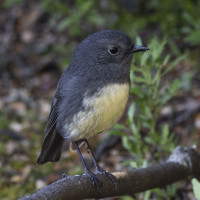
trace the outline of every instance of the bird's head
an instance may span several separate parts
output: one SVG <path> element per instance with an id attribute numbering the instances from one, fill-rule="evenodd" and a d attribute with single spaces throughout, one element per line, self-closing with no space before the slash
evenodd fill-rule
<path id="1" fill-rule="evenodd" d="M 80 43 L 74 53 L 73 57 L 77 58 L 81 58 L 85 60 L 87 60 L 88 64 L 95 62 L 96 65 L 110 65 L 121 64 L 123 65 L 127 63 L 131 60 L 133 53 L 149 50 L 148 48 L 142 46 L 138 46 L 134 45 L 132 41 L 129 36 L 128 36 L 124 33 L 118 30 L 104 30 L 90 35 L 84 40 Z"/>

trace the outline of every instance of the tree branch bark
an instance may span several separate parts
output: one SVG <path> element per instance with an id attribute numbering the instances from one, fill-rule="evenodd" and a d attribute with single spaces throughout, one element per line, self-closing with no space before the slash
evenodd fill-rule
<path id="1" fill-rule="evenodd" d="M 200 153 L 193 148 L 187 148 L 177 147 L 167 161 L 161 164 L 154 165 L 150 167 L 134 169 L 134 170 L 126 172 L 119 172 L 113 173 L 117 179 L 118 187 L 116 191 L 112 182 L 103 175 L 97 175 L 103 184 L 98 193 L 94 188 L 90 180 L 86 175 L 82 175 L 68 176 L 49 185 L 44 187 L 35 193 L 25 197 L 20 198 L 20 200 L 42 200 L 46 199 L 51 200 L 76 200 L 90 198 L 102 198 L 115 196 L 130 195 L 150 189 L 158 187 L 162 187 L 173 183 L 186 178 L 189 176 L 192 176 L 196 178 L 200 181 Z"/>

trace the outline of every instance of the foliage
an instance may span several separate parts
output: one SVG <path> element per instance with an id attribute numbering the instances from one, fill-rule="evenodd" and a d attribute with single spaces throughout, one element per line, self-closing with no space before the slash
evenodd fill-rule
<path id="1" fill-rule="evenodd" d="M 186 57 L 186 55 L 182 55 L 169 63 L 170 57 L 168 54 L 164 56 L 163 55 L 164 48 L 166 43 L 166 39 L 160 42 L 155 37 L 149 44 L 150 51 L 139 55 L 135 55 L 134 62 L 131 69 L 131 87 L 130 91 L 132 100 L 128 110 L 127 117 L 127 125 L 132 133 L 128 134 L 123 134 L 123 143 L 125 147 L 137 157 L 137 161 L 143 160 L 145 156 L 145 153 L 150 146 L 155 159 L 162 156 L 164 152 L 170 152 L 174 147 L 176 143 L 173 135 L 169 133 L 169 127 L 166 125 L 158 130 L 157 126 L 157 122 L 160 115 L 161 110 L 172 97 L 176 95 L 181 88 L 182 87 L 181 78 L 173 80 L 171 83 L 165 77 L 176 65 L 178 63 Z M 141 40 L 137 37 L 137 44 L 141 44 Z M 120 129 L 127 128 L 120 125 Z M 190 79 L 186 81 L 190 82 Z"/>
<path id="2" fill-rule="evenodd" d="M 171 0 L 157 1 L 159 0 L 139 1 L 129 1 L 124 0 L 120 1 L 111 0 L 110 2 L 97 0 L 93 1 L 88 0 L 84 1 L 79 0 L 71 1 L 64 1 L 58 0 L 54 1 L 50 0 L 45 0 L 40 2 L 41 8 L 52 15 L 50 25 L 56 26 L 56 31 L 60 32 L 62 31 L 67 32 L 68 36 L 79 37 L 84 37 L 85 32 L 87 35 L 91 29 L 94 32 L 100 29 L 105 29 L 109 28 L 120 29 L 126 32 L 131 36 L 135 36 L 139 33 L 144 33 L 148 32 L 145 37 L 151 38 L 154 34 L 171 36 L 173 40 L 177 40 L 177 38 L 183 37 L 183 40 L 191 45 L 198 45 L 199 43 L 200 0 L 193 1 L 183 0 L 182 1 L 178 0 L 175 1 Z M 8 8 L 13 5 L 23 3 L 26 1 L 20 0 L 6 0 L 3 7 Z"/>
<path id="3" fill-rule="evenodd" d="M 199 181 L 197 181 L 194 177 L 192 180 L 193 189 L 195 196 L 197 200 L 200 200 L 200 185 Z"/>
<path id="4" fill-rule="evenodd" d="M 176 137 L 167 124 L 161 127 L 158 124 L 158 118 L 163 107 L 175 96 L 181 91 L 191 90 L 191 80 L 194 75 L 194 69 L 176 78 L 170 78 L 178 64 L 186 59 L 193 67 L 195 64 L 195 59 L 199 59 L 199 49 L 197 48 L 200 42 L 200 0 L 162 0 L 164 1 L 154 0 L 145 1 L 111 0 L 84 0 L 86 1 L 76 0 L 72 1 L 54 0 L 33 1 L 17 0 L 5 0 L 3 3 L 4 9 L 8 11 L 1 12 L 1 17 L 7 14 L 16 28 L 11 30 L 22 30 L 22 23 L 26 23 L 26 14 L 24 14 L 22 20 L 15 20 L 16 16 L 20 15 L 20 10 L 17 9 L 12 12 L 12 8 L 17 8 L 24 6 L 24 10 L 35 4 L 37 9 L 42 12 L 32 12 L 31 18 L 36 13 L 45 14 L 47 13 L 49 17 L 45 26 L 41 25 L 45 32 L 47 39 L 50 32 L 55 35 L 60 39 L 44 53 L 51 57 L 51 52 L 56 52 L 61 58 L 58 64 L 61 67 L 65 68 L 69 62 L 71 54 L 77 43 L 89 34 L 102 29 L 119 29 L 125 32 L 133 38 L 140 34 L 143 40 L 151 50 L 148 52 L 134 55 L 134 61 L 131 68 L 131 100 L 127 113 L 126 122 L 122 125 L 118 125 L 110 132 L 122 135 L 123 145 L 134 158 L 123 163 L 129 167 L 147 166 L 150 163 L 156 163 L 166 158 L 178 142 Z M 66 163 L 70 163 L 71 156 L 67 155 L 59 164 L 48 164 L 38 169 L 35 165 L 35 160 L 41 146 L 41 138 L 44 128 L 44 124 L 39 117 L 41 113 L 36 113 L 35 109 L 30 110 L 23 116 L 14 116 L 14 112 L 10 114 L 0 112 L 0 129 L 11 129 L 11 123 L 15 122 L 23 125 L 22 134 L 26 140 L 16 142 L 6 138 L 0 141 L 0 150 L 1 162 L 0 199 L 16 199 L 21 196 L 34 192 L 38 189 L 38 181 L 47 184 L 61 177 L 61 173 L 66 170 Z M 138 199 L 170 199 L 174 194 L 177 187 L 175 184 L 164 189 L 155 189 L 138 195 Z M 17 33 L 13 33 L 14 39 L 17 43 L 16 47 L 11 47 L 8 57 L 17 54 L 10 51 L 15 49 L 18 53 L 25 44 L 20 43 L 21 34 Z M 69 174 L 80 174 L 81 170 L 78 164 L 74 164 Z M 34 32 L 38 27 L 31 24 L 29 26 L 35 28 L 25 30 L 26 35 L 38 35 Z M 193 181 L 194 194 L 199 198 L 198 194 L 199 183 Z M 143 44 L 138 36 L 135 42 L 138 45 Z M 32 56 L 29 61 L 33 61 L 38 56 Z M 37 79 L 30 77 L 31 81 L 35 83 Z M 3 24 L 8 24 L 8 29 L 10 26 L 7 22 L 1 24 L 3 29 Z M 27 169 L 31 170 L 24 176 Z M 7 151 L 11 147 L 12 152 Z M 133 197 L 125 197 L 128 200 Z M 166 38 L 162 40 L 157 38 Z M 14 57 L 13 60 L 19 60 Z M 53 177 L 51 180 L 47 177 Z M 197 61 L 195 65 L 199 65 Z"/>
<path id="5" fill-rule="evenodd" d="M 148 165 L 149 159 L 151 163 L 161 161 L 165 156 L 169 155 L 177 144 L 175 136 L 171 133 L 167 124 L 159 128 L 157 125 L 161 110 L 171 98 L 175 96 L 185 85 L 189 84 L 191 80 L 191 76 L 187 79 L 184 78 L 188 73 L 169 82 L 166 77 L 174 68 L 177 64 L 186 58 L 185 54 L 176 58 L 172 62 L 170 59 L 170 55 L 166 54 L 164 56 L 164 49 L 168 40 L 164 39 L 160 41 L 154 37 L 148 46 L 151 51 L 138 55 L 134 55 L 134 62 L 131 68 L 131 87 L 130 91 L 132 99 L 128 109 L 127 116 L 126 125 L 117 125 L 115 130 L 110 132 L 117 134 L 122 134 L 122 139 L 124 147 L 134 156 L 134 161 L 125 162 L 133 167 L 141 166 L 144 167 Z M 172 189 L 175 193 L 174 185 L 171 190 L 166 190 L 164 194 L 158 189 L 146 192 L 145 195 L 147 200 L 153 192 L 156 193 L 158 199 L 167 195 L 167 199 L 170 199 L 170 195 L 172 198 Z M 136 44 L 142 45 L 140 38 L 136 38 Z M 128 134 L 123 133 L 128 131 Z"/>

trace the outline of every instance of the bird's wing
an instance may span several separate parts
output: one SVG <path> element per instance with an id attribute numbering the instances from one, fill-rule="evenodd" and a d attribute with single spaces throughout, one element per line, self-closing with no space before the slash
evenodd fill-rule
<path id="1" fill-rule="evenodd" d="M 51 109 L 47 122 L 46 127 L 44 133 L 44 141 L 46 137 L 52 130 L 53 129 L 55 128 L 55 125 L 57 121 L 58 115 L 58 111 L 59 101 L 55 96 L 52 103 Z"/>
<path id="2" fill-rule="evenodd" d="M 59 116 L 61 112 L 68 113 L 68 109 L 69 111 L 71 109 L 70 105 L 71 106 L 70 102 L 73 103 L 73 102 L 70 97 L 76 92 L 76 86 L 78 82 L 79 84 L 77 76 L 69 77 L 67 75 L 65 71 L 58 84 L 55 96 L 52 102 L 51 109 L 47 122 L 46 127 L 44 133 L 44 141 L 48 134 L 52 133 L 53 129 L 57 128 L 56 127 L 56 123 L 58 123 L 58 114 Z M 64 106 L 62 110 L 60 109 L 59 108 L 61 104 L 64 105 L 62 104 L 69 105 L 65 108 Z"/>

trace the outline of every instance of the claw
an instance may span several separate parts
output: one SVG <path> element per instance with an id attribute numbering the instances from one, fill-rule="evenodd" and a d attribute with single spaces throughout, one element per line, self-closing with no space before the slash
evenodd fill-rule
<path id="1" fill-rule="evenodd" d="M 115 187 L 115 190 L 117 190 L 117 184 L 116 177 L 109 172 L 108 172 L 105 170 L 99 167 L 95 170 L 95 173 L 99 174 L 103 174 L 104 175 L 109 179 L 111 180 Z"/>
<path id="2" fill-rule="evenodd" d="M 86 171 L 85 174 L 89 176 L 91 181 L 92 181 L 92 183 L 95 189 L 99 192 L 99 187 L 102 187 L 102 183 L 99 178 L 96 177 L 95 174 L 94 174 L 91 172 L 90 171 Z"/>
<path id="3" fill-rule="evenodd" d="M 62 178 L 67 178 L 67 174 L 63 173 L 62 176 Z"/>

